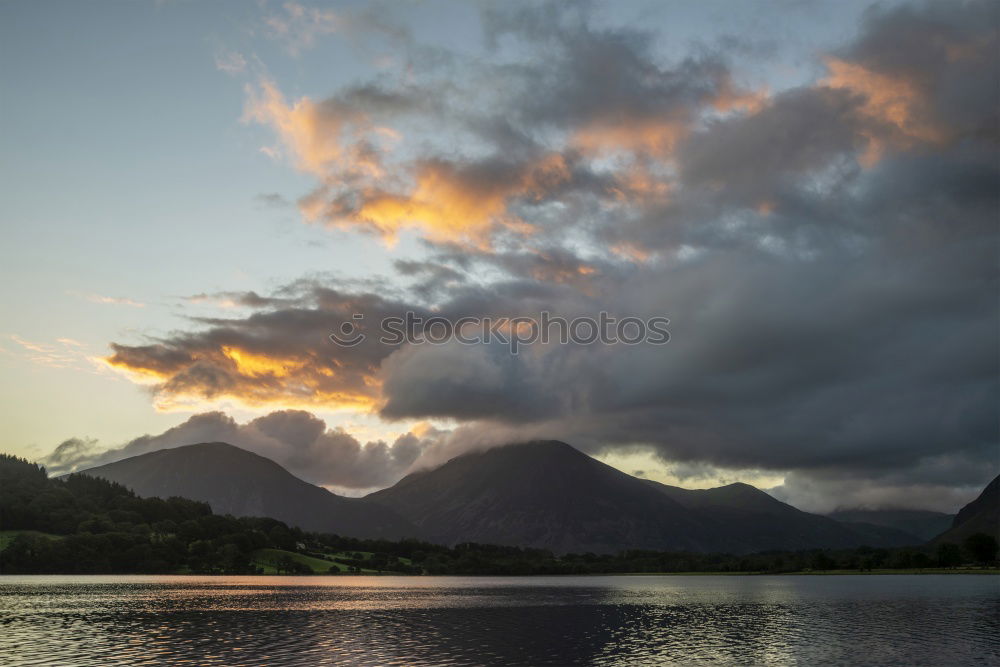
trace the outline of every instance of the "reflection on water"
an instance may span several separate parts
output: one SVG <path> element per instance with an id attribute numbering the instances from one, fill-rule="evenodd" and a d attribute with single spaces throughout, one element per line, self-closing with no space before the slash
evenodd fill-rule
<path id="1" fill-rule="evenodd" d="M 699 661 L 726 664 L 840 664 L 913 665 L 1000 664 L 1000 578 L 989 576 L 896 576 L 681 577 L 677 576 L 513 578 L 460 577 L 68 577 L 0 577 L 0 655 L 4 664 L 270 664 L 274 665 L 393 664 L 688 664 Z"/>

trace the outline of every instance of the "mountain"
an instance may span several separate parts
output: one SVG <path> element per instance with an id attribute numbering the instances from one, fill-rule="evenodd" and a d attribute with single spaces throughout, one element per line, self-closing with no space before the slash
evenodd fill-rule
<path id="1" fill-rule="evenodd" d="M 849 548 L 866 544 L 872 546 L 904 546 L 923 542 L 920 538 L 891 528 L 865 523 L 846 523 L 799 510 L 748 484 L 736 483 L 717 488 L 698 490 L 685 489 L 647 480 L 646 483 L 725 530 L 727 534 L 742 542 L 746 551 L 793 550 L 816 548 Z"/>
<path id="2" fill-rule="evenodd" d="M 871 510 L 855 509 L 853 510 L 839 510 L 827 515 L 831 518 L 841 522 L 861 523 L 892 528 L 916 536 L 922 541 L 927 541 L 949 528 L 952 524 L 955 515 L 923 510 Z"/>
<path id="3" fill-rule="evenodd" d="M 707 527 L 681 505 L 628 475 L 596 460 L 566 444 L 555 441 L 537 441 L 464 454 L 435 469 L 415 472 L 389 488 L 365 497 L 393 509 L 422 528 L 431 539 L 448 544 L 475 542 L 542 548 L 558 552 L 610 552 L 625 548 L 706 551 L 727 551 L 738 545 Z"/>
<path id="4" fill-rule="evenodd" d="M 961 509 L 955 517 L 951 528 L 935 538 L 932 542 L 937 543 L 949 542 L 961 543 L 968 537 L 977 533 L 985 533 L 993 536 L 1000 540 L 1000 475 L 989 483 L 977 498 Z"/>
<path id="5" fill-rule="evenodd" d="M 346 536 L 395 539 L 418 536 L 418 531 L 412 524 L 387 508 L 358 499 L 345 498 L 299 479 L 271 460 L 225 443 L 213 442 L 160 450 L 85 470 L 80 473 L 120 483 L 143 497 L 183 497 L 208 503 L 216 514 L 268 517 L 311 531 L 333 533 Z"/>
<path id="6" fill-rule="evenodd" d="M 612 552 L 628 548 L 745 553 L 762 550 L 824 547 L 885 546 L 914 543 L 914 538 L 888 529 L 869 527 L 856 529 L 827 518 L 801 512 L 748 485 L 738 484 L 702 491 L 686 490 L 632 477 L 558 441 L 535 441 L 464 454 L 435 469 L 416 472 L 387 489 L 369 495 L 366 499 L 388 506 L 417 525 L 431 539 L 444 543 L 477 542 L 546 548 L 555 552 Z"/>
<path id="7" fill-rule="evenodd" d="M 463 454 L 434 469 L 412 473 L 393 486 L 360 499 L 344 498 L 299 479 L 271 460 L 224 443 L 205 443 L 157 451 L 80 472 L 123 484 L 141 496 L 179 496 L 207 502 L 216 513 L 240 516 L 268 516 L 308 530 L 349 536 L 393 539 L 415 537 L 445 544 L 472 542 L 542 548 L 558 553 L 605 553 L 628 549 L 744 553 L 772 550 L 908 545 L 922 540 L 888 527 L 862 523 L 845 523 L 803 512 L 747 484 L 732 484 L 714 489 L 687 490 L 633 477 L 558 441 L 534 441 Z"/>

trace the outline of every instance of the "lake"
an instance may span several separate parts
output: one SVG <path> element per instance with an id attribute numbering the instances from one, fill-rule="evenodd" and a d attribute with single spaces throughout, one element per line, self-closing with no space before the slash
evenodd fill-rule
<path id="1" fill-rule="evenodd" d="M 178 664 L 225 665 L 268 663 L 272 665 L 657 664 L 802 664 L 933 665 L 1000 664 L 1000 577 L 938 575 L 846 576 L 839 576 L 337 577 L 59 576 L 0 576 L 0 660 L 3 664 L 110 665 Z"/>

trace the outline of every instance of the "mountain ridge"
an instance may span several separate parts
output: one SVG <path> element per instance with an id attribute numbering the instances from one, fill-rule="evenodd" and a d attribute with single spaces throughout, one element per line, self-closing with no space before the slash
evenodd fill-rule
<path id="1" fill-rule="evenodd" d="M 736 483 L 712 489 L 685 489 L 637 478 L 601 462 L 563 442 L 550 440 L 518 443 L 464 453 L 435 468 L 415 471 L 390 487 L 361 498 L 344 498 L 297 478 L 274 461 L 226 443 L 203 443 L 159 450 L 79 472 L 123 484 L 141 496 L 181 496 L 210 503 L 214 512 L 239 516 L 268 516 L 311 531 L 390 539 L 413 537 L 443 544 L 470 542 L 546 549 L 558 553 L 610 553 L 625 549 L 704 552 L 750 553 L 758 551 L 868 546 L 907 546 L 922 540 L 891 528 L 859 523 L 847 523 L 799 510 L 748 484 Z"/>
<path id="2" fill-rule="evenodd" d="M 955 515 L 925 510 L 884 509 L 880 510 L 860 509 L 839 509 L 825 515 L 840 522 L 859 523 L 892 528 L 914 535 L 924 541 L 930 540 L 951 526 Z"/>
<path id="3" fill-rule="evenodd" d="M 144 497 L 157 496 L 161 497 L 178 496 L 209 503 L 215 513 L 239 516 L 267 516 L 307 530 L 356 536 L 395 539 L 418 536 L 418 532 L 412 524 L 390 510 L 356 499 L 343 497 L 299 479 L 271 459 L 226 443 L 210 442 L 158 450 L 73 473 L 99 477 L 122 484 Z"/>
<path id="4" fill-rule="evenodd" d="M 903 546 L 919 543 L 921 538 L 897 530 L 856 522 L 842 522 L 800 510 L 751 485 L 739 482 L 708 489 L 684 489 L 649 480 L 644 480 L 663 493 L 716 522 L 753 552 L 779 548 L 785 550 L 816 548 L 844 548 L 868 543 L 880 546 Z"/>
<path id="5" fill-rule="evenodd" d="M 607 551 L 615 541 L 622 548 L 650 548 L 705 551 L 724 546 L 720 540 L 686 514 L 678 504 L 632 484 L 636 479 L 559 441 L 531 441 L 462 454 L 435 468 L 408 475 L 395 485 L 365 497 L 400 512 L 438 542 L 453 543 L 469 541 L 545 548 L 555 551 Z M 583 485 L 593 493 L 582 499 L 572 489 Z M 531 448 L 530 462 L 520 454 Z"/>
<path id="6" fill-rule="evenodd" d="M 878 546 L 900 546 L 920 542 L 911 535 L 874 527 L 854 527 L 792 508 L 751 485 L 738 483 L 709 490 L 688 490 L 630 476 L 560 441 L 533 441 L 462 454 L 436 468 L 412 473 L 393 486 L 365 497 L 398 511 L 436 540 L 452 544 L 466 540 L 542 548 L 558 551 L 582 551 L 606 552 L 626 548 L 747 553 L 759 550 L 858 546 L 868 543 Z M 511 526 L 511 517 L 517 517 L 517 525 Z M 620 521 L 618 529 L 608 525 Z"/>
<path id="7" fill-rule="evenodd" d="M 972 535 L 978 533 L 984 533 L 992 536 L 1000 541 L 1000 475 L 997 475 L 983 490 L 975 499 L 963 507 L 955 516 L 952 527 L 934 538 L 933 543 L 942 543 L 947 542 L 960 543 Z"/>

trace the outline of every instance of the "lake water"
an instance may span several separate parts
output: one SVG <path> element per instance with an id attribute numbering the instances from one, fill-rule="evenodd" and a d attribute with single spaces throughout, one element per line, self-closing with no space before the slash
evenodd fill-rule
<path id="1" fill-rule="evenodd" d="M 376 665 L 549 664 L 801 664 L 933 665 L 1000 664 L 1000 576 L 651 576 L 494 578 L 488 577 L 274 577 L 98 576 L 0 576 L 0 664 L 106 665 L 185 664 L 210 665 L 262 664 L 285 665 L 370 664 Z"/>

